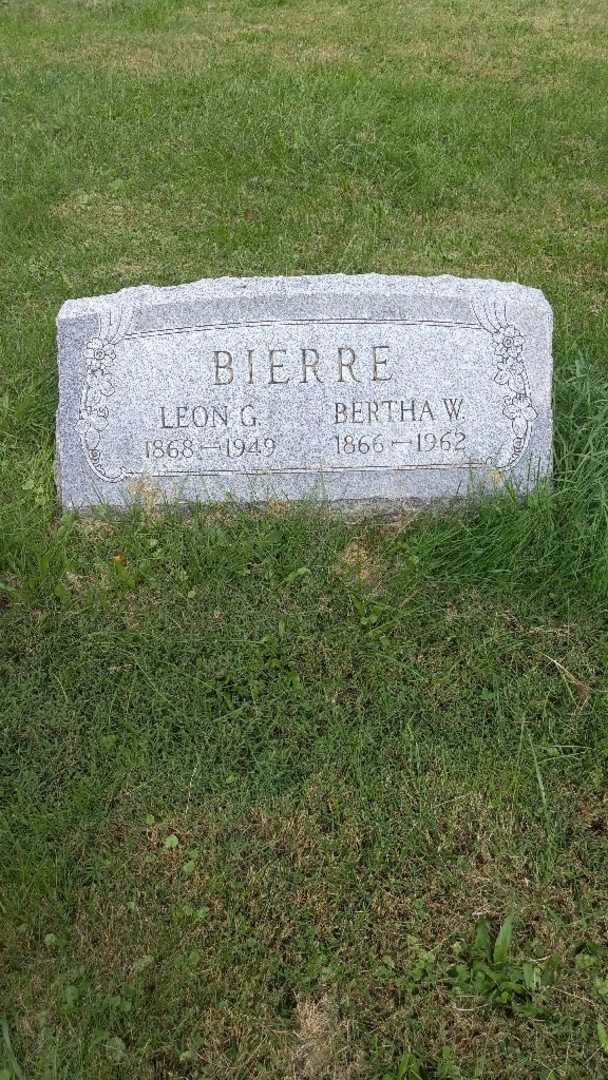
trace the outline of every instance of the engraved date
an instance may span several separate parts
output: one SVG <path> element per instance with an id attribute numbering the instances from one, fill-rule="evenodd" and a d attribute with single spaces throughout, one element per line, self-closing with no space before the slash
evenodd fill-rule
<path id="1" fill-rule="evenodd" d="M 417 453 L 424 454 L 439 450 L 445 453 L 464 451 L 466 438 L 465 432 L 458 430 L 448 430 L 441 432 L 428 431 L 419 433 L 409 438 L 401 438 L 388 440 L 381 434 L 359 436 L 351 434 L 342 434 L 333 436 L 336 452 L 340 455 L 379 455 L 386 449 L 398 447 L 410 447 Z"/>
<path id="2" fill-rule="evenodd" d="M 152 440 L 146 440 L 145 445 L 145 457 L 158 460 L 166 457 L 173 460 L 180 458 L 192 458 L 195 453 L 195 446 L 192 438 L 186 437 L 179 440 L 166 440 L 161 438 L 157 438 Z"/>
<path id="3" fill-rule="evenodd" d="M 381 435 L 358 437 L 349 434 L 333 436 L 338 454 L 356 454 L 381 453 L 384 449 L 384 441 Z"/>
<path id="4" fill-rule="evenodd" d="M 463 450 L 465 442 L 465 433 L 461 431 L 447 431 L 440 435 L 433 432 L 419 433 L 416 440 L 416 447 L 419 452 L 430 452 L 434 450 L 439 449 L 446 452 Z"/>
<path id="5" fill-rule="evenodd" d="M 250 440 L 236 437 L 227 439 L 222 445 L 225 449 L 226 455 L 231 458 L 240 457 L 247 454 L 260 454 L 267 457 L 272 455 L 276 448 L 276 443 L 274 439 L 267 437 L 263 439 L 257 438 Z"/>
<path id="6" fill-rule="evenodd" d="M 211 444 L 189 437 L 178 439 L 169 440 L 161 438 L 146 440 L 144 444 L 144 453 L 146 458 L 158 461 L 165 459 L 173 461 L 192 458 L 203 459 L 211 452 L 216 452 L 230 458 L 240 458 L 246 455 L 260 455 L 264 457 L 270 457 L 275 451 L 277 445 L 275 440 L 271 437 L 247 439 L 236 437 L 230 437 Z"/>

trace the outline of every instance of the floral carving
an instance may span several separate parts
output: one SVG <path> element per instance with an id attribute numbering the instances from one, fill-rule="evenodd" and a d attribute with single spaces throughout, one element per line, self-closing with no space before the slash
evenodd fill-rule
<path id="1" fill-rule="evenodd" d="M 87 381 L 89 385 L 101 387 L 106 386 L 111 386 L 110 374 L 116 358 L 116 351 L 113 343 L 95 337 L 85 346 L 85 357 L 87 361 Z"/>
<path id="2" fill-rule="evenodd" d="M 111 308 L 98 315 L 98 335 L 87 342 L 84 349 L 84 358 L 86 362 L 86 372 L 81 399 L 78 427 L 85 452 L 92 468 L 101 479 L 116 482 L 126 475 L 122 466 L 111 465 L 106 462 L 101 444 L 102 434 L 109 425 L 111 399 L 115 392 L 115 384 L 113 380 L 113 371 L 116 360 L 116 343 L 126 335 L 132 314 L 129 310 L 117 312 Z"/>
<path id="3" fill-rule="evenodd" d="M 503 415 L 511 420 L 515 435 L 522 438 L 526 435 L 527 425 L 535 420 L 537 415 L 536 411 L 529 398 L 525 393 L 517 393 L 504 398 Z"/>
<path id="4" fill-rule="evenodd" d="M 494 380 L 498 385 L 503 386 L 511 392 L 503 397 L 503 415 L 511 421 L 513 439 L 511 447 L 503 449 L 496 458 L 488 462 L 501 469 L 512 467 L 525 449 L 530 437 L 532 426 L 537 417 L 537 412 L 531 400 L 529 382 L 523 358 L 524 348 L 524 338 L 518 327 L 508 321 L 506 309 L 499 315 L 495 305 L 491 309 L 485 308 L 483 319 L 476 313 L 480 325 L 491 335 L 493 356 L 496 364 Z"/>
<path id="5" fill-rule="evenodd" d="M 504 361 L 514 357 L 521 358 L 523 351 L 524 338 L 516 326 L 508 324 L 494 331 L 492 335 L 493 339 L 493 347 L 496 354 Z"/>

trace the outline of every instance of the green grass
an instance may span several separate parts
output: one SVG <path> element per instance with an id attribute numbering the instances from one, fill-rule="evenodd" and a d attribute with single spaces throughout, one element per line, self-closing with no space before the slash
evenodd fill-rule
<path id="1" fill-rule="evenodd" d="M 606 901 L 608 862 L 608 451 L 606 152 L 607 90 L 604 0 L 382 1 L 288 0 L 6 0 L 0 7 L 1 116 L 0 380 L 0 1080 L 144 1080 L 460 1078 L 559 1080 L 608 1076 L 608 959 Z M 55 390 L 54 317 L 63 299 L 145 282 L 175 283 L 207 275 L 371 270 L 515 278 L 544 289 L 556 312 L 556 482 L 519 505 L 507 494 L 467 513 L 392 523 L 344 523 L 307 508 L 261 512 L 204 508 L 191 517 L 133 515 L 82 522 L 57 514 L 52 478 Z"/>

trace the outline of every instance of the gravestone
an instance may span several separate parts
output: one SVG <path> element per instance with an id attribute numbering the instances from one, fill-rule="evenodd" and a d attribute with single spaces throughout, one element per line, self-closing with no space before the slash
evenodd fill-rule
<path id="1" fill-rule="evenodd" d="M 421 505 L 483 493 L 508 485 L 523 494 L 551 471 L 552 310 L 540 291 L 514 284 L 446 277 L 430 278 L 370 275 L 209 280 L 170 288 L 140 287 L 97 298 L 66 301 L 58 316 L 60 397 L 57 419 L 57 485 L 63 507 L 82 509 L 104 504 L 121 508 L 138 501 L 155 504 L 232 499 L 253 502 L 314 497 L 349 508 L 375 509 Z"/>

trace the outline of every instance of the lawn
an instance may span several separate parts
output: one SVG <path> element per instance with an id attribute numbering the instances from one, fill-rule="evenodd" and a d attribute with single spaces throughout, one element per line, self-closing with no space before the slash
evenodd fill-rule
<path id="1" fill-rule="evenodd" d="M 0 797 L 0 1080 L 421 1080 L 574 1080 L 608 1077 L 608 407 L 607 57 L 605 0 L 343 0 L 5 0 L 0 5 Z M 466 512 L 382 521 L 340 521 L 311 507 L 202 508 L 191 516 L 146 514 L 78 520 L 57 511 L 52 475 L 57 384 L 53 320 L 63 300 L 142 283 L 170 284 L 222 274 L 295 274 L 331 272 L 456 273 L 520 281 L 543 289 L 555 310 L 555 479 L 521 504 L 506 493 Z"/>

